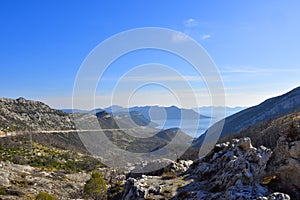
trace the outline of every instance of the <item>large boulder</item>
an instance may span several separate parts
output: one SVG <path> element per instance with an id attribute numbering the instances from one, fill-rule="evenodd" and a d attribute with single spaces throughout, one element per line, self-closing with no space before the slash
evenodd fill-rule
<path id="1" fill-rule="evenodd" d="M 280 137 L 274 150 L 274 155 L 272 158 L 268 167 L 269 176 L 274 178 L 269 185 L 273 190 L 279 191 L 286 192 L 296 199 L 300 199 L 300 140 L 300 136 L 299 132 L 293 135 L 288 132 Z"/>
<path id="2" fill-rule="evenodd" d="M 128 176 L 133 177 L 141 177 L 142 175 L 161 176 L 162 174 L 170 172 L 175 174 L 179 174 L 185 172 L 190 166 L 193 162 L 194 161 L 188 160 L 182 160 L 176 161 L 178 162 L 168 159 L 158 159 L 150 162 L 145 162 L 145 161 L 138 165 L 130 172 Z"/>
<path id="3" fill-rule="evenodd" d="M 272 195 L 272 191 L 265 186 L 261 184 L 266 176 L 266 166 L 272 154 L 271 150 L 263 146 L 256 148 L 252 146 L 250 138 L 244 138 L 240 139 L 234 139 L 230 142 L 218 144 L 215 147 L 208 155 L 195 161 L 187 171 L 188 178 L 195 181 L 179 189 L 178 193 L 174 199 L 275 199 L 289 199 L 288 195 L 279 193 Z"/>

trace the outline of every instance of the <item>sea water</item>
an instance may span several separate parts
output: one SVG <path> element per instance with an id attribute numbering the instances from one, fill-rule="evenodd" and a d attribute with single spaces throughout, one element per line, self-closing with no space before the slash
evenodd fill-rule
<path id="1" fill-rule="evenodd" d="M 198 120 L 192 120 L 190 119 L 186 120 L 177 119 L 159 120 L 153 120 L 151 121 L 157 124 L 156 128 L 164 130 L 166 129 L 175 128 L 179 128 L 184 132 L 192 137 L 198 137 L 206 131 L 209 127 L 211 122 L 211 118 L 206 118 Z"/>

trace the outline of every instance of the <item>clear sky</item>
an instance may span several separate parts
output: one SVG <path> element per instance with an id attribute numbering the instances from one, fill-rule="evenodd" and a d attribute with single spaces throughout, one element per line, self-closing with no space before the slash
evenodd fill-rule
<path id="1" fill-rule="evenodd" d="M 195 1 L 155 1 L 120 1 L 36 0 L 19 1 L 15 0 L 0 0 L 0 7 L 0 64 L 1 68 L 0 93 L 1 97 L 16 98 L 22 96 L 29 99 L 41 100 L 56 108 L 64 108 L 71 107 L 73 87 L 76 76 L 81 64 L 90 51 L 103 41 L 111 36 L 120 32 L 135 28 L 148 27 L 161 27 L 183 32 L 191 37 L 203 46 L 217 65 L 223 79 L 226 95 L 226 105 L 231 106 L 252 106 L 270 97 L 284 93 L 300 85 L 299 79 L 300 75 L 300 1 L 295 0 L 281 1 L 274 0 L 264 1 Z M 168 64 L 169 55 L 163 52 L 151 51 L 144 51 L 120 60 L 113 65 L 99 85 L 97 92 L 97 106 L 104 107 L 109 105 L 111 92 L 118 79 L 132 67 L 143 63 L 154 62 Z M 138 105 L 151 104 L 170 105 L 176 103 L 162 87 L 152 85 L 143 87 L 135 94 L 132 103 Z M 173 66 L 189 80 L 200 98 L 207 99 L 206 91 L 201 92 L 205 84 L 197 79 L 184 63 L 176 58 L 172 58 L 169 64 Z M 158 79 L 173 79 L 162 73 Z M 201 105 L 209 105 L 209 101 L 203 100 Z M 141 74 L 138 78 L 142 79 L 147 74 Z"/>

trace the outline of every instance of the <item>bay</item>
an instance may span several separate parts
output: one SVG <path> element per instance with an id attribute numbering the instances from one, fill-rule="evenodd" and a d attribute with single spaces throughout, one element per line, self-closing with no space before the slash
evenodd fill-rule
<path id="1" fill-rule="evenodd" d="M 162 129 L 179 128 L 184 132 L 189 135 L 193 137 L 198 137 L 202 134 L 209 128 L 211 120 L 211 118 L 203 118 L 205 119 L 195 120 L 190 120 L 192 119 L 185 120 L 178 119 L 158 120 L 153 120 L 151 121 L 157 124 L 159 124 L 154 128 Z M 198 122 L 198 127 L 197 125 Z"/>

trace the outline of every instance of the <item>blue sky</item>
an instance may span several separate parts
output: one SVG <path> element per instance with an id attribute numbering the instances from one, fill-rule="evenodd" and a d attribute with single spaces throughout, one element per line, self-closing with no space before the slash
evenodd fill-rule
<path id="1" fill-rule="evenodd" d="M 299 86 L 300 65 L 300 24 L 300 1 L 179 1 L 102 1 L 57 0 L 31 1 L 1 0 L 0 5 L 0 24 L 1 28 L 0 47 L 0 62 L 1 70 L 0 89 L 2 97 L 16 98 L 22 96 L 29 99 L 34 99 L 43 101 L 54 107 L 61 108 L 71 107 L 73 86 L 80 65 L 93 48 L 106 39 L 113 35 L 133 28 L 150 27 L 161 27 L 171 29 L 185 33 L 202 45 L 214 61 L 221 74 L 226 94 L 226 106 L 249 106 L 257 104 L 267 98 L 286 92 L 295 87 Z M 119 60 L 108 70 L 97 90 L 97 106 L 103 107 L 109 105 L 111 92 L 117 80 L 133 66 L 144 63 L 154 62 L 173 65 L 183 76 L 188 77 L 199 98 L 208 99 L 201 101 L 201 105 L 209 105 L 209 97 L 203 88 L 205 84 L 200 80 L 196 79 L 193 70 L 176 58 L 171 59 L 169 54 L 156 51 L 145 51 Z M 140 89 L 132 103 L 137 105 L 150 104 L 172 105 L 177 103 L 163 88 L 155 86 L 150 87 L 146 86 Z M 168 76 L 161 73 L 162 78 Z M 143 73 L 140 77 L 148 75 Z"/>

